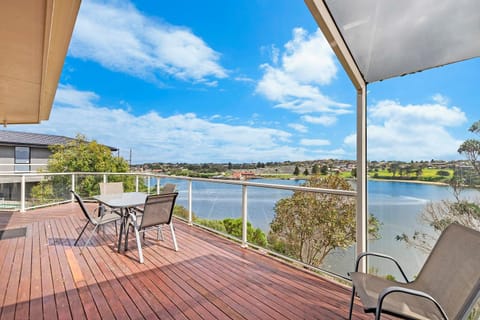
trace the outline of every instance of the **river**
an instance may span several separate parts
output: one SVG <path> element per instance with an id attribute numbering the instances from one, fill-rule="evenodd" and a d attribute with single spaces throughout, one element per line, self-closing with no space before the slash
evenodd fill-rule
<path id="1" fill-rule="evenodd" d="M 403 262 L 407 275 L 411 278 L 418 273 L 427 256 L 417 249 L 407 247 L 405 243 L 396 240 L 395 236 L 404 233 L 412 235 L 415 230 L 431 231 L 430 227 L 420 224 L 419 216 L 429 202 L 437 202 L 443 199 L 453 199 L 451 189 L 445 186 L 404 182 L 376 181 L 370 180 L 368 184 L 368 205 L 369 213 L 375 215 L 382 224 L 380 231 L 381 239 L 369 241 L 369 251 L 382 252 L 393 256 Z M 193 191 L 192 210 L 199 217 L 209 219 L 240 218 L 242 210 L 242 186 L 210 182 L 198 182 L 194 181 L 192 187 Z M 274 215 L 273 207 L 279 199 L 292 195 L 292 191 L 252 187 L 248 187 L 248 218 L 252 225 L 260 228 L 267 234 Z M 354 247 L 347 250 L 336 250 L 326 258 L 322 267 L 337 274 L 345 275 L 352 270 L 354 262 Z M 169 183 L 175 183 L 179 192 L 177 203 L 187 207 L 187 181 L 175 179 L 162 179 L 160 184 Z M 391 274 L 399 278 L 399 273 L 387 263 L 372 260 L 369 265 L 378 270 L 380 274 Z M 258 179 L 251 182 L 291 185 L 301 185 L 302 181 L 290 180 Z M 462 194 L 470 199 L 475 199 L 478 191 L 468 190 Z"/>

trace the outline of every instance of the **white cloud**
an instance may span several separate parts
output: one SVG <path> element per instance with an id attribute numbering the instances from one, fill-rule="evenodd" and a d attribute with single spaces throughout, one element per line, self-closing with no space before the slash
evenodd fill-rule
<path id="1" fill-rule="evenodd" d="M 308 132 L 308 128 L 305 126 L 301 124 L 295 123 L 291 123 L 287 125 L 289 126 L 287 127 L 290 127 L 299 132 L 305 133 Z"/>
<path id="2" fill-rule="evenodd" d="M 444 105 L 448 105 L 449 101 L 448 97 L 444 96 L 444 95 L 437 93 L 432 98 L 433 101 L 439 104 Z"/>
<path id="3" fill-rule="evenodd" d="M 368 141 L 368 156 L 370 160 L 428 160 L 433 158 L 440 159 L 449 159 L 458 157 L 457 150 L 462 141 L 455 138 L 448 132 L 448 128 L 459 126 L 467 121 L 466 114 L 457 107 L 450 107 L 440 104 L 408 105 L 404 106 L 391 100 L 386 100 L 369 107 L 367 135 Z M 355 134 L 344 138 L 344 143 L 354 147 L 356 142 Z"/>
<path id="4" fill-rule="evenodd" d="M 316 124 L 321 124 L 325 126 L 330 126 L 336 123 L 337 122 L 337 118 L 332 116 L 323 116 L 317 117 L 306 115 L 304 116 L 302 116 L 301 119 L 306 122 Z"/>
<path id="5" fill-rule="evenodd" d="M 330 117 L 351 112 L 350 105 L 337 102 L 322 93 L 319 86 L 330 84 L 336 76 L 337 70 L 333 52 L 319 30 L 309 35 L 303 28 L 295 28 L 293 32 L 293 39 L 285 44 L 283 53 L 280 58 L 272 59 L 272 64 L 262 64 L 263 76 L 257 85 L 256 92 L 275 102 L 275 107 L 287 109 L 299 114 L 312 113 L 330 113 Z M 277 55 L 281 55 L 278 50 Z"/>
<path id="6" fill-rule="evenodd" d="M 100 97 L 92 92 L 74 90 L 73 87 L 61 85 L 58 89 L 53 109 L 49 120 L 37 125 L 24 125 L 12 126 L 12 129 L 33 132 L 62 135 L 73 137 L 78 133 L 82 133 L 89 139 L 96 140 L 100 143 L 119 148 L 121 155 L 127 158 L 130 148 L 133 154 L 132 163 L 155 162 L 188 162 L 192 163 L 207 162 L 248 162 L 315 159 L 328 157 L 333 151 L 313 150 L 307 146 L 318 145 L 327 145 L 319 140 L 311 141 L 305 140 L 305 145 L 299 145 L 293 141 L 291 133 L 277 129 L 265 127 L 259 128 L 225 123 L 227 117 L 216 115 L 203 119 L 192 113 L 179 114 L 164 116 L 154 111 L 137 115 L 126 109 L 110 108 L 99 106 L 96 102 Z"/>
<path id="7" fill-rule="evenodd" d="M 301 139 L 300 142 L 301 145 L 308 146 L 325 146 L 330 145 L 330 141 L 329 140 L 321 139 Z"/>
<path id="8" fill-rule="evenodd" d="M 220 55 L 206 44 L 203 40 L 184 27 L 175 26 L 160 22 L 143 15 L 129 1 L 101 1 L 92 0 L 83 2 L 77 20 L 70 46 L 69 55 L 78 58 L 92 60 L 111 70 L 122 72 L 151 81 L 161 82 L 162 75 L 187 81 L 200 82 L 210 86 L 218 85 L 212 78 L 223 78 L 227 77 L 227 72 L 219 63 Z"/>

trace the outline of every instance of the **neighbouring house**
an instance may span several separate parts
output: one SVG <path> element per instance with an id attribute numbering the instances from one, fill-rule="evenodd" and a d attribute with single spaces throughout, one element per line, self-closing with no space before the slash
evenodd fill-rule
<path id="1" fill-rule="evenodd" d="M 46 169 L 48 160 L 51 153 L 49 146 L 59 144 L 65 144 L 75 139 L 63 136 L 14 131 L 0 130 L 0 205 L 9 201 L 18 201 L 20 198 L 20 175 L 24 173 L 35 173 Z M 27 192 L 36 183 L 43 178 L 40 176 L 27 176 L 25 185 Z M 119 149 L 108 147 L 113 151 L 117 151 Z"/>

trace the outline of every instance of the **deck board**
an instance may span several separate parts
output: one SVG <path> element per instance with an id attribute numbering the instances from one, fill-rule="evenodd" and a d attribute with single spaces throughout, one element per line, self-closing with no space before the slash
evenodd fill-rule
<path id="1" fill-rule="evenodd" d="M 145 264 L 139 264 L 134 235 L 130 235 L 128 251 L 120 253 L 116 251 L 116 237 L 113 225 L 106 226 L 92 237 L 91 241 L 82 252 L 80 247 L 72 246 L 85 222 L 76 204 L 66 204 L 20 213 L 0 213 L 0 229 L 10 229 L 27 226 L 27 235 L 23 237 L 0 240 L 0 297 L 0 319 L 239 319 L 346 319 L 351 291 L 346 287 L 307 271 L 299 269 L 253 250 L 241 248 L 239 244 L 175 220 L 177 239 L 180 251 L 174 252 L 169 229 L 165 228 L 165 241 L 156 241 L 156 233 L 152 231 L 147 232 L 144 248 Z M 372 319 L 372 315 L 365 315 L 357 304 L 354 310 L 356 319 Z M 89 227 L 78 244 L 83 245 L 93 229 Z"/>

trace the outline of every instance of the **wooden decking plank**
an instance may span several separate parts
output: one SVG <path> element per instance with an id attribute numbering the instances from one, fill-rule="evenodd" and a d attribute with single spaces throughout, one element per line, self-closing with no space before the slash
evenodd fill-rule
<path id="1" fill-rule="evenodd" d="M 154 250 L 150 250 L 149 245 L 145 246 L 146 252 L 145 250 L 144 257 L 156 265 L 165 265 L 162 269 L 165 275 L 167 275 L 175 285 L 182 287 L 185 292 L 191 297 L 188 301 L 193 301 L 194 309 L 203 319 L 215 318 L 215 314 L 218 314 L 218 307 L 216 306 L 210 301 L 204 298 L 203 295 L 190 286 L 187 281 L 191 278 L 191 275 L 182 271 L 183 270 L 178 267 L 186 262 L 184 261 L 181 263 L 175 263 L 175 258 L 173 262 L 162 259 L 165 254 L 170 254 L 176 257 L 178 253 L 173 250 L 173 248 L 159 246 L 157 241 L 155 240 Z M 156 231 L 150 231 L 150 234 L 146 238 L 156 238 Z"/>
<path id="2" fill-rule="evenodd" d="M 224 303 L 237 306 L 240 310 L 238 312 L 248 318 L 260 317 L 264 319 L 279 319 L 286 317 L 272 308 L 265 310 L 256 307 L 254 303 L 249 306 L 248 310 L 244 310 L 244 306 L 247 305 L 249 300 L 257 294 L 254 290 L 242 290 L 238 286 L 232 286 L 232 283 L 240 283 L 231 278 L 231 274 L 225 274 L 226 269 L 220 267 L 218 263 L 222 260 L 221 257 L 225 252 L 217 251 L 217 254 L 204 256 L 189 260 L 189 268 L 183 272 L 188 272 L 194 276 L 195 281 L 201 284 L 205 287 L 214 288 L 218 298 L 228 300 Z M 187 257 L 195 254 L 186 247 L 179 254 Z M 212 261 L 206 268 L 203 263 L 206 259 Z M 181 267 L 187 267 L 185 264 Z M 263 296 L 262 298 L 258 300 L 263 300 Z M 199 259 L 203 262 L 198 261 Z M 222 276 L 224 273 L 225 277 Z"/>
<path id="3" fill-rule="evenodd" d="M 242 283 L 245 279 L 245 273 L 241 266 L 232 265 L 231 261 L 231 257 L 228 252 L 216 249 L 216 255 L 207 255 L 203 256 L 209 268 L 206 268 L 202 263 L 196 262 L 192 269 L 200 271 L 200 274 L 209 275 L 211 279 L 214 279 L 218 282 L 223 282 L 226 286 L 229 283 Z M 269 301 L 269 295 L 262 294 L 258 289 L 258 288 L 246 286 L 242 292 L 236 292 L 246 299 L 253 297 L 261 301 Z M 284 318 L 289 314 L 289 310 L 285 310 L 285 313 L 279 312 L 279 307 L 281 311 L 281 305 L 277 305 L 265 310 L 275 318 Z M 185 255 L 190 256 L 192 252 L 188 251 L 189 244 L 187 243 L 183 245 L 185 246 Z M 234 257 L 234 260 L 237 260 L 239 264 L 245 263 L 241 259 Z M 230 265 L 222 263 L 224 259 L 229 259 Z M 210 286 L 207 282 L 204 286 Z M 202 278 L 209 279 L 208 276 Z M 210 245 L 207 242 L 206 245 Z M 251 276 L 249 275 L 249 281 Z M 291 314 L 289 315 L 293 316 L 295 315 Z"/>
<path id="4" fill-rule="evenodd" d="M 24 243 L 24 252 L 23 256 L 19 287 L 17 297 L 17 301 L 15 313 L 15 319 L 28 319 L 30 310 L 30 293 L 32 261 L 32 249 L 33 243 L 32 230 L 32 226 L 31 224 L 27 226 L 27 230 L 26 237 Z"/>
<path id="5" fill-rule="evenodd" d="M 199 298 L 199 293 L 198 293 L 191 289 L 188 283 L 184 282 L 180 272 L 183 272 L 188 278 L 192 278 L 192 276 L 195 272 L 195 266 L 187 267 L 187 263 L 189 265 L 196 260 L 195 255 L 196 254 L 188 255 L 182 264 L 175 264 L 165 258 L 170 255 L 175 260 L 181 252 L 176 252 L 172 249 L 168 247 L 164 247 L 157 244 L 155 247 L 157 253 L 152 253 L 150 259 L 156 259 L 157 263 L 165 264 L 167 268 L 172 268 L 179 269 L 168 273 L 175 282 L 184 284 L 186 288 L 188 288 L 194 298 Z M 260 317 L 264 319 L 273 319 L 273 317 L 256 308 L 255 306 L 249 306 L 249 308 L 245 308 L 245 300 L 237 294 L 233 292 L 229 287 L 218 287 L 214 287 L 217 297 L 228 301 L 227 304 L 236 306 L 236 307 L 241 310 L 236 312 L 247 318 L 251 318 Z M 200 281 L 203 276 L 201 273 L 198 277 L 194 277 L 195 281 Z M 210 305 L 212 302 L 204 299 L 206 306 Z M 170 239 L 166 238 L 167 243 L 171 243 Z M 258 311 L 257 315 L 252 311 Z"/>
<path id="6" fill-rule="evenodd" d="M 56 243 L 55 248 L 56 248 L 59 266 L 62 274 L 65 292 L 67 296 L 70 312 L 73 319 L 85 319 L 86 317 L 78 291 L 75 284 L 75 277 L 79 282 L 84 279 L 82 273 L 78 279 L 77 274 L 74 274 L 75 270 L 80 270 L 71 267 L 72 263 L 77 265 L 73 253 L 69 247 L 70 245 L 68 239 L 66 239 L 65 233 L 59 219 L 51 220 L 52 230 L 56 237 L 55 242 Z M 71 257 L 72 261 L 67 257 Z"/>
<path id="7" fill-rule="evenodd" d="M 159 304 L 153 295 L 149 294 L 149 291 L 144 289 L 138 281 L 134 281 L 132 274 L 133 272 L 127 264 L 131 266 L 132 262 L 130 261 L 126 264 L 121 263 L 117 263 L 119 255 L 113 247 L 104 245 L 98 249 L 97 254 L 102 256 L 108 268 L 108 269 L 103 272 L 106 273 L 110 279 L 118 279 L 119 283 L 128 295 L 128 298 L 138 311 L 142 313 L 136 316 L 146 319 L 166 319 L 171 318 L 166 309 L 162 308 L 161 312 L 157 312 L 160 310 L 154 310 L 152 304 Z M 127 309 L 130 306 L 126 305 Z"/>
<path id="8" fill-rule="evenodd" d="M 44 223 L 39 224 L 40 257 L 41 278 L 42 288 L 42 293 L 43 315 L 44 319 L 52 319 L 58 317 L 57 312 L 54 293 L 53 283 L 53 279 L 50 260 L 49 256 L 49 252 L 47 236 L 47 231 Z"/>
<path id="9" fill-rule="evenodd" d="M 0 281 L 0 317 L 3 310 L 6 305 L 5 301 L 8 283 L 8 281 L 12 266 L 12 261 L 14 257 L 17 239 L 6 239 L 0 241 L 0 255 L 1 259 L 0 270 L 0 279 L 6 279 L 6 281 Z"/>
<path id="10" fill-rule="evenodd" d="M 43 316 L 42 289 L 41 266 L 40 236 L 39 227 L 39 223 L 35 221 L 32 225 L 32 249 L 31 272 L 30 295 L 30 315 L 35 315 L 42 319 Z"/>
<path id="11" fill-rule="evenodd" d="M 235 266 L 231 267 L 227 264 L 223 263 L 220 257 L 223 252 L 218 252 L 219 256 L 206 257 L 208 268 L 202 263 L 196 261 L 191 268 L 200 274 L 195 278 L 200 282 L 201 281 L 205 287 L 215 287 L 215 283 L 223 283 L 225 287 L 229 288 L 231 283 L 241 283 L 245 280 L 246 274 L 243 268 Z M 259 290 L 258 283 L 253 283 L 254 285 L 245 286 L 241 288 L 238 285 L 235 289 L 236 293 L 244 299 L 249 299 L 254 298 L 260 301 L 266 302 L 267 308 L 262 312 L 265 312 L 276 319 L 287 318 L 296 318 L 298 315 L 293 314 L 288 308 L 284 308 L 282 303 L 277 304 L 263 291 Z M 249 282 L 251 282 L 251 276 L 248 275 Z M 184 254 L 189 255 L 190 251 Z M 204 275 L 203 278 L 199 275 Z"/>
<path id="12" fill-rule="evenodd" d="M 70 246 L 66 252 L 66 255 L 72 275 L 74 283 L 78 293 L 84 313 L 87 319 L 101 319 L 101 316 L 97 308 L 94 298 L 89 289 L 78 260 L 78 256 L 73 250 L 72 246 L 76 238 L 73 235 L 75 230 L 71 219 L 65 219 L 57 221 L 61 226 L 61 229 L 64 233 L 64 237 Z M 78 223 L 78 219 L 75 219 Z"/>
<path id="13" fill-rule="evenodd" d="M 319 304 L 312 304 L 312 302 L 312 297 L 311 295 L 304 299 L 298 301 L 299 297 L 299 293 L 294 290 L 290 290 L 289 294 L 288 294 L 278 301 L 280 303 L 286 301 L 287 298 L 291 305 L 297 299 L 296 305 L 300 306 L 304 309 L 304 305 L 310 304 L 313 306 L 309 308 L 309 311 L 328 312 L 326 308 L 322 308 Z M 287 289 L 290 287 L 285 288 L 283 284 L 284 284 L 285 279 L 277 279 L 269 284 L 267 282 L 266 287 L 276 285 L 279 287 L 275 291 L 279 293 L 285 293 L 285 289 Z M 232 266 L 231 262 L 224 264 L 224 270 L 228 270 L 231 272 L 236 272 L 236 267 Z M 269 270 L 264 269 L 263 272 L 268 271 L 269 277 L 273 275 L 278 271 L 269 269 Z M 300 309 L 295 313 L 299 313 L 303 318 L 305 315 L 305 311 Z M 246 255 L 255 255 L 258 253 L 245 251 L 243 254 Z M 212 243 L 212 244 L 205 242 L 204 245 L 210 246 L 216 246 L 217 242 Z M 291 272 L 298 270 L 287 269 L 289 275 L 296 276 Z M 256 265 L 259 264 L 261 259 L 256 259 L 256 264 L 254 270 L 258 270 L 257 269 Z M 335 317 L 339 316 L 338 314 L 334 315 L 329 314 L 329 317 Z M 259 291 L 264 291 L 262 287 L 258 287 Z M 235 257 L 227 257 L 232 260 L 235 260 Z M 221 252 L 217 247 L 214 251 Z M 238 279 L 238 282 L 241 283 L 242 279 Z M 217 263 L 220 264 L 221 262 L 221 258 Z M 290 268 L 291 267 L 285 266 L 280 267 Z M 260 255 L 259 258 L 266 258 Z M 259 277 L 260 280 L 265 277 Z M 259 296 L 258 299 L 264 299 Z M 206 250 L 212 251 L 212 249 L 208 249 Z M 318 278 L 314 279 L 318 282 Z M 315 294 L 313 292 L 309 294 Z M 296 308 L 290 308 L 294 310 Z M 276 268 L 280 266 L 275 266 Z M 251 270 L 250 273 L 251 276 Z"/>
<path id="14" fill-rule="evenodd" d="M 47 245 L 50 263 L 50 268 L 52 276 L 52 280 L 54 295 L 58 317 L 62 319 L 72 319 L 69 302 L 66 293 L 64 282 L 64 276 L 61 270 L 59 263 L 59 259 L 57 255 L 56 244 L 58 237 L 54 232 L 56 229 L 55 222 L 52 220 L 48 220 L 43 223 L 46 233 Z"/>
<path id="15" fill-rule="evenodd" d="M 92 273 L 80 248 L 75 248 L 74 253 L 75 253 L 75 257 L 82 271 L 84 277 L 80 287 L 78 289 L 83 302 L 85 300 L 84 309 L 86 306 L 85 312 L 88 318 L 115 319 L 114 313 L 103 292 Z M 72 246 L 77 235 L 73 236 L 74 229 L 75 231 L 75 224 L 73 228 L 67 229 L 70 233 L 68 237 L 71 241 Z M 80 231 L 84 224 L 84 220 L 78 220 L 78 225 L 76 225 L 77 229 Z M 88 233 L 86 232 L 83 236 L 88 237 Z M 67 222 L 73 220 L 64 220 L 61 222 Z"/>
<path id="16" fill-rule="evenodd" d="M 148 269 L 122 254 L 113 251 L 111 254 L 113 260 L 115 260 L 117 266 L 132 283 L 136 284 L 135 286 L 142 296 L 160 319 L 186 319 L 186 318 L 181 311 L 166 295 L 157 285 L 156 281 L 148 277 L 145 277 L 143 273 Z"/>
<path id="17" fill-rule="evenodd" d="M 16 242 L 11 242 L 15 249 L 13 259 L 9 262 L 12 266 L 9 276 L 5 278 L 0 278 L 7 282 L 8 282 L 7 289 L 5 294 L 4 305 L 2 312 L 0 316 L 3 319 L 14 319 L 15 313 L 16 304 L 16 300 L 18 293 L 18 288 L 20 280 L 21 268 L 23 256 L 25 239 L 23 238 L 16 238 Z"/>
<path id="18" fill-rule="evenodd" d="M 114 313 L 116 317 L 122 318 L 127 316 L 133 319 L 141 318 L 141 313 L 133 302 L 128 293 L 118 281 L 111 271 L 110 268 L 104 260 L 106 256 L 103 251 L 100 255 L 98 251 L 102 251 L 106 241 L 99 236 L 95 235 L 91 240 L 92 246 L 85 250 L 84 251 L 84 255 L 92 271 L 98 282 L 102 283 L 105 290 L 105 295 L 108 300 L 115 304 L 114 309 Z M 89 256 L 85 252 L 88 251 Z"/>

